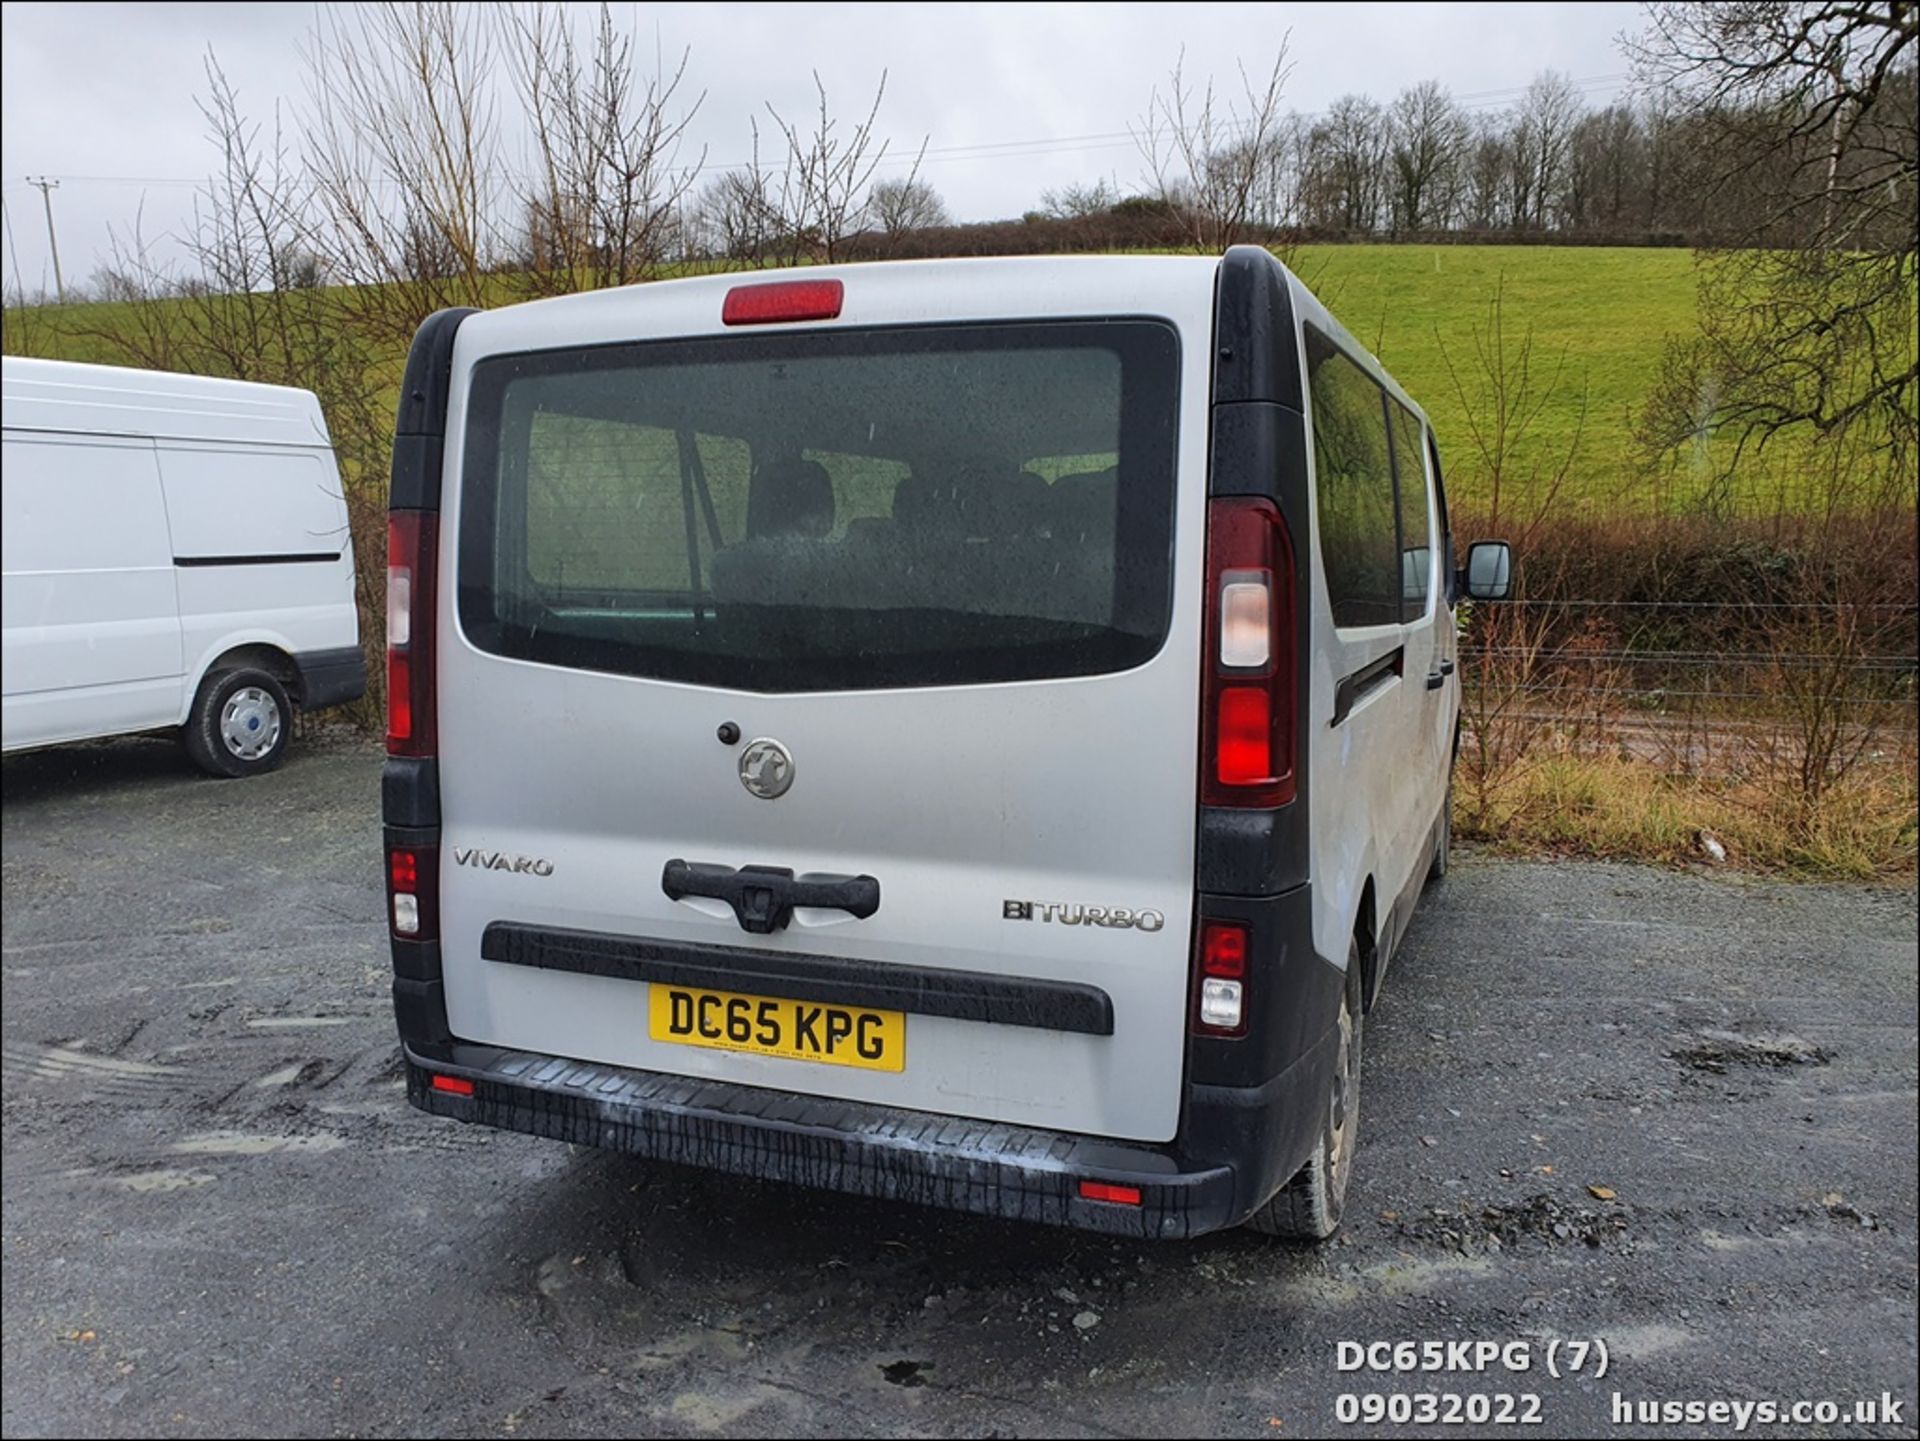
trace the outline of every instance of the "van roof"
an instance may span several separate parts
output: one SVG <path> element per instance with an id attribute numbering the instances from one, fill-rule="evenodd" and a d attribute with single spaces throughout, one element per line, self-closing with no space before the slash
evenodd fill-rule
<path id="1" fill-rule="evenodd" d="M 1034 315 L 1150 313 L 1167 308 L 1198 286 L 1213 286 L 1220 256 L 1119 254 L 1108 255 L 980 257 L 870 262 L 723 272 L 564 295 L 483 311 L 461 326 L 461 341 L 479 354 L 728 333 L 720 318 L 724 294 L 732 288 L 799 278 L 843 281 L 848 299 L 838 323 L 850 325 L 1005 319 Z M 1425 419 L 1425 413 L 1366 346 L 1348 332 L 1296 274 L 1274 257 L 1290 288 L 1297 319 L 1320 327 L 1353 353 L 1401 401 Z"/>
<path id="2" fill-rule="evenodd" d="M 317 396 L 302 389 L 195 375 L 7 356 L 0 368 L 6 429 L 202 440 L 302 447 L 330 446 L 330 439 Z"/>

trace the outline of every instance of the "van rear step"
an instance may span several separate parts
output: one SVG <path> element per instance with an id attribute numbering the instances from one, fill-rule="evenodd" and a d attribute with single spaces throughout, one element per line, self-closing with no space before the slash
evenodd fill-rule
<path id="1" fill-rule="evenodd" d="M 447 1063 L 426 1062 L 407 1049 L 408 1096 L 415 1108 L 449 1118 L 745 1176 L 1015 1220 L 1066 1226 L 1146 1239 L 1183 1239 L 1238 1222 L 1234 1170 L 1229 1164 L 1188 1171 L 1163 1150 L 1092 1138 L 580 1062 L 507 1049 L 454 1042 Z"/>

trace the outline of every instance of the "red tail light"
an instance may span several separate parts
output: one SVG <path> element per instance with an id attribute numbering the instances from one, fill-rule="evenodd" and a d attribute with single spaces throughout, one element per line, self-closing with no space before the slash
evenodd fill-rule
<path id="1" fill-rule="evenodd" d="M 388 850 L 388 916 L 391 933 L 395 939 L 421 942 L 438 940 L 438 852 L 436 847 L 416 846 L 391 846 Z"/>
<path id="2" fill-rule="evenodd" d="M 1247 1033 L 1247 1008 L 1249 932 L 1244 924 L 1204 920 L 1201 925 L 1199 978 L 1195 1003 L 1195 1030 L 1201 1034 L 1232 1037 Z"/>
<path id="3" fill-rule="evenodd" d="M 433 512 L 397 511 L 390 513 L 387 600 L 388 708 L 388 754 L 423 757 L 436 753 L 433 647 L 435 578 L 436 516 Z"/>
<path id="4" fill-rule="evenodd" d="M 1202 803 L 1213 806 L 1268 807 L 1286 804 L 1296 795 L 1293 717 L 1295 693 L 1294 574 L 1290 537 L 1274 504 L 1258 497 L 1231 497 L 1211 501 L 1209 514 Z"/>
<path id="5" fill-rule="evenodd" d="M 1134 1206 L 1142 1204 L 1142 1194 L 1139 1188 L 1094 1181 L 1081 1181 L 1078 1188 L 1081 1199 Z"/>
<path id="6" fill-rule="evenodd" d="M 736 325 L 830 319 L 839 317 L 843 306 L 844 286 L 840 280 L 803 280 L 736 286 L 728 291 L 723 301 L 723 324 Z"/>
<path id="7" fill-rule="evenodd" d="M 431 1077 L 431 1089 L 444 1093 L 464 1097 L 472 1097 L 475 1092 L 474 1083 L 468 1079 L 441 1074 L 437 1074 Z"/>

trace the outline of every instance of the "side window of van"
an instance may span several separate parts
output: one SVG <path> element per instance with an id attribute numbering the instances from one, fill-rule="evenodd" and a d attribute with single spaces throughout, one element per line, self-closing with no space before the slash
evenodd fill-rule
<path id="1" fill-rule="evenodd" d="M 1398 552 L 1394 480 L 1383 390 L 1361 367 L 1310 327 L 1307 336 L 1319 527 L 1323 565 L 1336 626 L 1356 627 L 1399 623 L 1401 616 L 1401 560 Z"/>
<path id="2" fill-rule="evenodd" d="M 1408 623 L 1424 617 L 1432 572 L 1428 487 L 1421 424 L 1417 417 L 1397 401 L 1391 401 L 1394 456 L 1398 479 L 1403 616 Z"/>

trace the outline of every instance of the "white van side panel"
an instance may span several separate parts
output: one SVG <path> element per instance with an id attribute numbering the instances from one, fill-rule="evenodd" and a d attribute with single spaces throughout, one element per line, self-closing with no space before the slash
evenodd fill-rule
<path id="1" fill-rule="evenodd" d="M 1314 941 L 1319 955 L 1336 962 L 1346 956 L 1368 881 L 1373 881 L 1375 939 L 1388 924 L 1393 905 L 1412 879 L 1447 780 L 1444 760 L 1435 768 L 1425 677 L 1436 663 L 1435 620 L 1439 588 L 1437 547 L 1432 553 L 1427 620 L 1422 624 L 1336 627 L 1322 557 L 1317 484 L 1309 480 L 1307 497 L 1312 529 L 1305 550 L 1311 561 L 1312 648 L 1304 673 L 1310 677 L 1308 760 Z M 1302 377 L 1310 375 L 1304 326 L 1313 325 L 1356 356 L 1372 356 L 1294 276 L 1291 283 Z M 1333 725 L 1338 681 L 1398 647 L 1404 647 L 1401 673 L 1365 693 L 1338 727 Z M 1425 425 L 1425 413 L 1374 360 L 1373 379 Z M 1312 424 L 1307 425 L 1309 455 L 1313 449 Z"/>
<path id="2" fill-rule="evenodd" d="M 163 440 L 158 443 L 158 456 L 175 557 L 197 559 L 328 554 L 339 555 L 347 542 L 347 518 L 341 486 L 331 452 L 325 449 L 259 448 L 239 444 L 191 443 Z"/>
<path id="3" fill-rule="evenodd" d="M 357 643 L 358 625 L 354 572 L 345 499 L 330 450 L 274 448 L 160 441 L 159 460 L 174 546 L 183 648 L 188 676 L 174 721 L 184 721 L 200 677 L 220 655 L 243 645 L 266 645 L 290 654 L 347 647 Z"/>
<path id="4" fill-rule="evenodd" d="M 173 724 L 179 719 L 182 648 L 170 539 L 154 445 L 148 440 L 6 431 L 4 443 L 4 515 L 0 517 L 0 569 L 4 570 L 0 615 L 4 625 L 4 744 L 7 749 Z"/>

